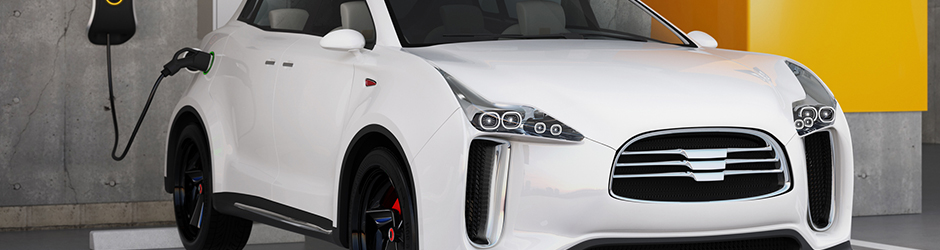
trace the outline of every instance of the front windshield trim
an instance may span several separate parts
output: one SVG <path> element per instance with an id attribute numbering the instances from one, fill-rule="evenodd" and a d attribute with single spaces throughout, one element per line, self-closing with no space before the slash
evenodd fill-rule
<path id="1" fill-rule="evenodd" d="M 638 5 L 643 7 L 645 11 L 651 15 L 656 17 L 659 21 L 669 28 L 674 34 L 683 39 L 686 44 L 685 46 L 694 47 L 699 47 L 699 45 L 697 44 L 690 38 L 679 28 L 666 19 L 653 9 L 646 4 L 640 0 L 630 0 L 633 2 L 637 3 Z"/>
<path id="2" fill-rule="evenodd" d="M 386 7 L 385 9 L 388 14 L 396 33 L 397 38 L 398 36 L 400 47 L 417 47 L 430 46 L 428 45 L 422 45 L 418 46 L 408 43 L 403 31 L 400 26 L 398 17 L 397 17 L 390 0 L 384 0 Z"/>
<path id="3" fill-rule="evenodd" d="M 668 28 L 671 32 L 682 40 L 683 44 L 667 43 L 676 46 L 697 48 L 701 46 L 697 44 L 676 26 L 674 25 L 646 4 L 640 0 L 627 0 L 639 6 L 648 14 L 656 18 L 655 19 Z M 386 8 L 396 33 L 401 47 L 405 48 L 416 47 L 425 47 L 443 44 L 474 42 L 480 42 L 478 41 L 447 42 L 431 43 L 421 43 L 415 44 L 408 42 L 402 29 L 398 18 L 395 12 L 392 8 L 391 0 L 385 0 Z M 499 11 L 501 12 L 505 11 L 504 6 L 499 6 Z M 653 41 L 654 40 L 650 40 L 646 42 Z"/>

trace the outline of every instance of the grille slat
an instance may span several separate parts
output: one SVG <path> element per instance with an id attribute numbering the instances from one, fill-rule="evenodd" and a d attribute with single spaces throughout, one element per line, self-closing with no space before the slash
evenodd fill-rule
<path id="1" fill-rule="evenodd" d="M 706 162 L 715 162 L 713 161 L 697 161 L 682 160 L 678 161 L 670 161 L 648 162 L 619 163 L 616 164 L 617 167 L 630 167 L 653 166 L 687 166 L 694 170 L 693 166 L 697 163 Z M 769 159 L 723 159 L 725 165 L 730 165 L 737 164 L 760 163 L 772 163 L 777 162 L 780 160 L 775 158 Z"/>
<path id="2" fill-rule="evenodd" d="M 753 136 L 718 133 L 702 133 L 692 135 L 668 134 L 657 138 L 634 143 L 630 144 L 626 149 L 628 151 L 645 151 L 656 150 L 675 149 L 675 145 L 683 145 L 683 149 L 729 148 L 759 148 L 767 146 L 765 142 L 759 138 L 754 138 Z"/>
<path id="3" fill-rule="evenodd" d="M 665 202 L 698 202 L 732 200 L 767 197 L 786 192 L 790 185 L 790 177 L 782 147 L 767 134 L 753 130 L 726 128 L 703 129 L 683 129 L 655 132 L 639 136 L 624 145 L 618 153 L 611 178 L 611 193 L 617 198 L 631 200 Z"/>
<path id="4" fill-rule="evenodd" d="M 831 221 L 833 183 L 832 150 L 831 136 L 829 131 L 821 131 L 804 137 L 807 165 L 807 173 L 809 192 L 809 208 L 811 224 L 817 229 L 823 229 L 828 227 Z"/>

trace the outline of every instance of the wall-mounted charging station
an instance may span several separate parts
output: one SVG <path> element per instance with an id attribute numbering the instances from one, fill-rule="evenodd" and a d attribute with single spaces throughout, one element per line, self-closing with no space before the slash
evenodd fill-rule
<path id="1" fill-rule="evenodd" d="M 119 161 L 123 160 L 134 140 L 150 106 L 157 88 L 164 77 L 171 76 L 177 73 L 180 69 L 185 68 L 194 71 L 209 72 L 211 66 L 214 59 L 214 54 L 191 48 L 184 48 L 176 52 L 171 61 L 165 64 L 151 91 L 148 99 L 127 144 L 120 155 L 116 154 L 118 146 L 119 134 L 114 100 L 111 63 L 111 46 L 123 44 L 132 38 L 136 32 L 137 24 L 133 0 L 92 0 L 92 10 L 87 29 L 88 38 L 91 43 L 98 45 L 105 45 L 107 49 L 107 59 L 109 98 L 115 134 L 115 140 L 111 155 L 112 159 Z"/>
<path id="2" fill-rule="evenodd" d="M 92 15 L 89 20 L 87 30 L 89 41 L 97 45 L 119 45 L 131 39 L 136 32 L 137 20 L 133 0 L 92 0 Z"/>

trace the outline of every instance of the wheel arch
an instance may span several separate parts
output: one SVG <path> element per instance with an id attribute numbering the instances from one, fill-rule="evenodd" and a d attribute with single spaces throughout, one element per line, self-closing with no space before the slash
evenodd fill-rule
<path id="1" fill-rule="evenodd" d="M 349 248 L 349 236 L 347 229 L 349 211 L 350 194 L 354 180 L 360 163 L 370 150 L 377 147 L 384 147 L 393 150 L 400 165 L 402 172 L 406 174 L 407 181 L 411 188 L 411 195 L 416 202 L 416 198 L 414 178 L 408 159 L 403 148 L 392 132 L 380 125 L 376 124 L 371 124 L 363 128 L 354 136 L 346 150 L 342 162 L 342 167 L 340 172 L 338 200 L 337 207 L 337 229 L 338 233 L 333 233 L 334 241 L 340 244 L 344 247 Z M 417 209 L 416 203 L 412 205 Z"/>
<path id="2" fill-rule="evenodd" d="M 173 165 L 173 161 L 176 157 L 175 149 L 179 135 L 185 125 L 192 124 L 196 124 L 200 129 L 203 134 L 208 139 L 208 135 L 203 121 L 197 110 L 191 106 L 183 106 L 174 117 L 167 139 L 166 164 L 165 169 L 164 186 L 166 193 L 173 193 L 174 189 L 178 185 L 176 178 L 171 178 L 172 176 L 176 176 L 178 169 Z M 207 140 L 206 145 L 210 145 Z"/>

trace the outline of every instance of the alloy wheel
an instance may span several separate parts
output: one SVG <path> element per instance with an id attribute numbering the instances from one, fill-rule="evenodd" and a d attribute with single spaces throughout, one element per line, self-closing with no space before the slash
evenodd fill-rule
<path id="1" fill-rule="evenodd" d="M 198 236 L 204 221 L 206 199 L 208 190 L 209 184 L 204 175 L 204 169 L 202 156 L 198 145 L 193 140 L 187 140 L 182 142 L 177 155 L 179 155 L 178 166 L 182 166 L 182 172 L 179 177 L 180 186 L 176 187 L 174 191 L 174 204 L 177 214 L 178 227 L 182 235 L 189 240 L 193 240 Z"/>
<path id="2" fill-rule="evenodd" d="M 359 213 L 360 220 L 359 231 L 355 232 L 353 236 L 358 242 L 353 249 L 372 250 L 394 250 L 403 249 L 401 237 L 396 237 L 396 234 L 402 234 L 401 229 L 404 223 L 401 211 L 399 196 L 395 188 L 386 174 L 382 173 L 374 173 L 370 178 L 372 181 L 365 183 L 370 183 L 364 190 L 366 196 L 363 200 L 363 206 Z"/>

